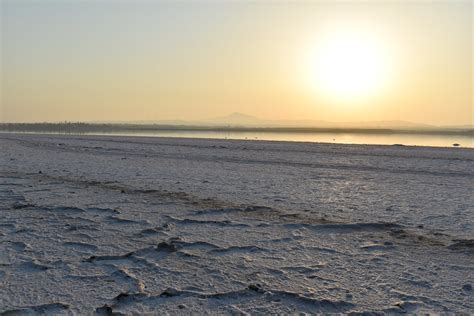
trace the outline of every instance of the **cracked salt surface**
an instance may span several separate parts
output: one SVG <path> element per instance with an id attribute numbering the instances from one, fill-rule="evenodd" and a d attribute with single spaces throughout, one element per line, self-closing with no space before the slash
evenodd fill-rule
<path id="1" fill-rule="evenodd" d="M 132 137 L 55 136 L 0 134 L 0 312 L 16 314 L 62 314 L 159 313 L 186 314 L 349 313 L 369 312 L 398 313 L 444 312 L 469 313 L 474 309 L 474 271 L 473 149 L 348 145 L 276 142 Z"/>

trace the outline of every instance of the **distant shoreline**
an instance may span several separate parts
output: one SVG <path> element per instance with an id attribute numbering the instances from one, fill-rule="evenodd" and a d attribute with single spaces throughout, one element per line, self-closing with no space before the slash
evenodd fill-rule
<path id="1" fill-rule="evenodd" d="M 330 128 L 308 127 L 262 127 L 240 126 L 208 126 L 186 125 L 139 124 L 106 124 L 84 123 L 0 123 L 0 131 L 7 132 L 43 132 L 64 133 L 68 134 L 75 133 L 93 133 L 136 132 L 173 131 L 202 132 L 253 132 L 290 133 L 331 133 L 342 134 L 346 133 L 361 134 L 379 134 L 383 135 L 390 134 L 407 134 L 430 135 L 447 135 L 474 136 L 474 129 L 469 128 L 463 129 L 445 129 L 441 128 L 437 129 L 417 129 L 361 128 Z"/>

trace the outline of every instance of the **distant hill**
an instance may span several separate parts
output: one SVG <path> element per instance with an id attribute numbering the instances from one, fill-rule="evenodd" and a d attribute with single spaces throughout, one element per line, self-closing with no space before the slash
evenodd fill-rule
<path id="1" fill-rule="evenodd" d="M 214 125 L 218 125 L 251 126 L 260 126 L 261 124 L 265 124 L 266 121 L 253 116 L 248 115 L 236 112 L 235 112 L 227 116 L 219 117 L 198 122 L 201 124 Z"/>
<path id="2" fill-rule="evenodd" d="M 454 125 L 442 126 L 442 128 L 449 129 L 474 129 L 474 124 L 470 124 L 472 125 Z"/>
<path id="3" fill-rule="evenodd" d="M 261 119 L 257 117 L 236 112 L 227 116 L 196 122 L 200 125 L 215 126 L 217 125 L 222 126 L 262 127 L 306 127 L 329 128 L 368 128 L 403 129 L 429 129 L 436 128 L 436 126 L 409 122 L 405 121 L 379 121 L 357 122 L 332 122 L 321 120 L 269 120 Z"/>
<path id="4" fill-rule="evenodd" d="M 317 129 L 379 129 L 402 130 L 448 130 L 459 131 L 474 130 L 474 125 L 439 126 L 417 123 L 399 120 L 381 121 L 349 122 L 333 122 L 321 120 L 273 120 L 263 119 L 253 116 L 237 112 L 225 116 L 202 120 L 152 120 L 130 121 L 101 121 L 87 122 L 90 124 L 107 124 L 120 125 L 122 124 L 146 127 L 144 125 L 158 125 L 164 127 L 168 126 L 174 129 L 181 127 L 218 128 L 216 127 L 231 128 L 294 128 Z"/>

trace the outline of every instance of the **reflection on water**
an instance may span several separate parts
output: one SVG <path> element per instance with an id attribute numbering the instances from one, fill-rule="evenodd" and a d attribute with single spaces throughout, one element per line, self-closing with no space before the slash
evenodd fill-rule
<path id="1" fill-rule="evenodd" d="M 458 144 L 462 147 L 473 147 L 473 136 L 459 135 L 434 135 L 412 134 L 406 134 L 342 133 L 300 133 L 292 132 L 288 133 L 280 132 L 248 132 L 196 131 L 155 131 L 147 132 L 139 131 L 141 132 L 113 133 L 91 133 L 89 134 L 132 136 L 151 136 L 174 137 L 197 138 L 236 139 L 261 140 L 290 141 L 316 142 L 333 143 L 362 144 L 373 144 L 392 145 L 396 144 L 405 145 L 425 146 L 450 147 L 454 144 Z"/>

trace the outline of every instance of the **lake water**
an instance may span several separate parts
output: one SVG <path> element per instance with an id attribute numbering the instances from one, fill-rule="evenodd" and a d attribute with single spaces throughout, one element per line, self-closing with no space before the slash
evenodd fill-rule
<path id="1" fill-rule="evenodd" d="M 344 133 L 326 133 L 314 132 L 310 133 L 284 132 L 239 132 L 205 131 L 155 131 L 145 132 L 136 132 L 98 133 L 91 133 L 89 134 L 102 135 L 141 136 L 172 137 L 199 138 L 232 139 L 263 140 L 286 141 L 318 142 L 331 143 L 364 144 L 375 144 L 392 145 L 396 144 L 422 146 L 451 147 L 456 143 L 463 147 L 474 147 L 473 137 L 465 135 L 436 135 L 406 134 Z"/>

